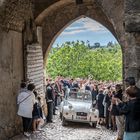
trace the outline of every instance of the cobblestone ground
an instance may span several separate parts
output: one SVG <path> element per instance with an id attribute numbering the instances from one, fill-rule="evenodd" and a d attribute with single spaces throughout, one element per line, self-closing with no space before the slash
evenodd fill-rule
<path id="1" fill-rule="evenodd" d="M 44 127 L 42 132 L 35 134 L 31 135 L 31 137 L 27 138 L 25 136 L 21 135 L 15 137 L 9 140 L 115 140 L 116 133 L 106 129 L 103 127 L 99 126 L 98 125 L 96 129 L 91 127 L 89 124 L 74 123 L 70 123 L 67 127 L 63 127 L 61 124 L 61 121 L 58 116 L 59 115 L 55 116 L 54 121 L 53 123 L 49 123 L 45 126 Z"/>

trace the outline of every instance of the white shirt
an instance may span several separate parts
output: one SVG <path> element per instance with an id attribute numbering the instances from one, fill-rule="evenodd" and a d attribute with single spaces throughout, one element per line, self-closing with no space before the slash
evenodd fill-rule
<path id="1" fill-rule="evenodd" d="M 34 106 L 35 100 L 35 96 L 33 92 L 29 91 L 24 91 L 20 93 L 19 94 L 17 100 L 17 104 L 19 104 L 19 106 L 17 114 L 20 116 L 28 118 L 32 118 L 33 104 Z"/>

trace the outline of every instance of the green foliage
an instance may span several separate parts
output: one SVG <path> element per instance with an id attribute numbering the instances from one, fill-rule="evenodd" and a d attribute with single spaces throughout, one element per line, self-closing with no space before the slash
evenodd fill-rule
<path id="1" fill-rule="evenodd" d="M 93 75 L 93 79 L 98 80 L 102 80 L 109 81 L 107 80 L 120 81 L 122 78 L 122 54 L 121 47 L 117 44 L 108 46 L 103 48 L 99 47 L 95 49 L 95 48 L 90 47 L 89 44 L 82 41 L 79 41 L 75 42 L 67 42 L 63 44 L 62 45 L 52 49 L 49 55 L 46 67 L 46 73 L 53 78 L 60 74 L 65 77 L 71 77 L 76 78 L 78 77 L 83 78 L 87 78 L 89 75 Z"/>

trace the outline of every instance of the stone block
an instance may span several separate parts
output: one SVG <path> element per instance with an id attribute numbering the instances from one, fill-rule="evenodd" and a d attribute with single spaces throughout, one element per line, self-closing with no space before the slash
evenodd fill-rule
<path id="1" fill-rule="evenodd" d="M 125 29 L 127 32 L 139 32 L 140 30 L 140 1 L 138 0 L 125 0 L 125 17 L 124 21 Z"/>

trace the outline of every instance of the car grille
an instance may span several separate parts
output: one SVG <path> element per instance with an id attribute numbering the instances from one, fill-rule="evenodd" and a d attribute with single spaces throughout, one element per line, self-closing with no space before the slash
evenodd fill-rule
<path id="1" fill-rule="evenodd" d="M 77 112 L 76 115 L 79 116 L 87 116 L 87 113 L 83 112 Z"/>

